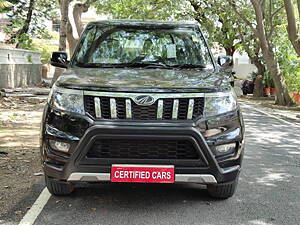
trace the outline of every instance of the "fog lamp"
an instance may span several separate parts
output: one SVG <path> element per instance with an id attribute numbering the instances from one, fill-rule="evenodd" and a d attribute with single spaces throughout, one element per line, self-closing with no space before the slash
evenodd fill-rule
<path id="1" fill-rule="evenodd" d="M 52 140 L 50 140 L 49 143 L 51 148 L 55 150 L 67 153 L 69 151 L 70 145 L 71 144 L 63 142 Z"/>
<path id="2" fill-rule="evenodd" d="M 218 153 L 224 154 L 235 150 L 236 144 L 237 143 L 229 143 L 231 144 L 226 144 L 217 146 L 215 147 L 215 151 Z"/>

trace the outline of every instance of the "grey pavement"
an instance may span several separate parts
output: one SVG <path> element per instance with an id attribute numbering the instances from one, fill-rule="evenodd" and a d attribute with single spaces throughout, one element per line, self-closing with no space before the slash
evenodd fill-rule
<path id="1" fill-rule="evenodd" d="M 79 189 L 70 197 L 51 197 L 36 221 L 36 225 L 68 224 L 111 225 L 136 225 L 153 224 L 157 225 L 180 224 L 190 225 L 199 224 L 211 225 L 222 224 L 246 224 L 259 225 L 282 224 L 300 224 L 300 128 L 283 122 L 255 111 L 250 107 L 245 107 L 244 112 L 246 127 L 246 149 L 239 186 L 235 195 L 227 200 L 215 200 L 209 197 L 204 187 L 200 185 L 122 184 L 99 184 Z"/>
<path id="2" fill-rule="evenodd" d="M 247 103 L 247 105 L 263 111 L 270 114 L 278 117 L 296 124 L 300 125 L 300 111 L 291 110 L 287 110 L 272 108 L 267 107 L 261 104 L 254 102 L 247 101 L 247 99 L 244 99 L 242 98 L 238 100 L 243 103 Z"/>

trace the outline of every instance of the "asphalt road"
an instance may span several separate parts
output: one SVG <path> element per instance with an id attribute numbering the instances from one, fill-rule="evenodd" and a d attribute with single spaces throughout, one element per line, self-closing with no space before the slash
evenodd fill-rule
<path id="1" fill-rule="evenodd" d="M 36 225 L 66 224 L 113 225 L 129 225 L 160 224 L 164 225 L 173 224 L 203 224 L 207 225 L 226 224 L 246 224 L 259 225 L 282 224 L 300 224 L 300 126 L 295 126 L 260 113 L 248 107 L 242 106 L 246 125 L 246 150 L 238 189 L 234 197 L 227 200 L 215 200 L 209 197 L 205 188 L 200 185 L 183 185 L 105 184 L 101 184 L 79 189 L 70 197 L 51 197 L 36 221 Z"/>

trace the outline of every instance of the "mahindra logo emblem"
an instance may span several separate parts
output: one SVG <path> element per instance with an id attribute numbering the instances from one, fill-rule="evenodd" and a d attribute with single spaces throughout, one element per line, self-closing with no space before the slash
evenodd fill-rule
<path id="1" fill-rule="evenodd" d="M 155 101 L 156 100 L 152 97 L 148 95 L 140 95 L 142 96 L 137 96 L 134 100 L 135 103 L 139 105 L 146 106 L 152 105 Z"/>

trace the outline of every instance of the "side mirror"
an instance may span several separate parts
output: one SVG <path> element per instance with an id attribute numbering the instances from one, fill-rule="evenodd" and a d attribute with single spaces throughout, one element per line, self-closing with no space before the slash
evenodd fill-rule
<path id="1" fill-rule="evenodd" d="M 217 62 L 221 67 L 226 68 L 227 68 L 233 65 L 233 58 L 230 56 L 219 56 L 217 60 Z"/>
<path id="2" fill-rule="evenodd" d="M 53 52 L 52 54 L 51 61 L 51 65 L 55 66 L 56 67 L 66 68 L 68 67 L 68 63 L 69 63 L 67 59 L 68 59 L 68 56 L 66 52 L 63 52 L 59 51 L 57 52 Z"/>

